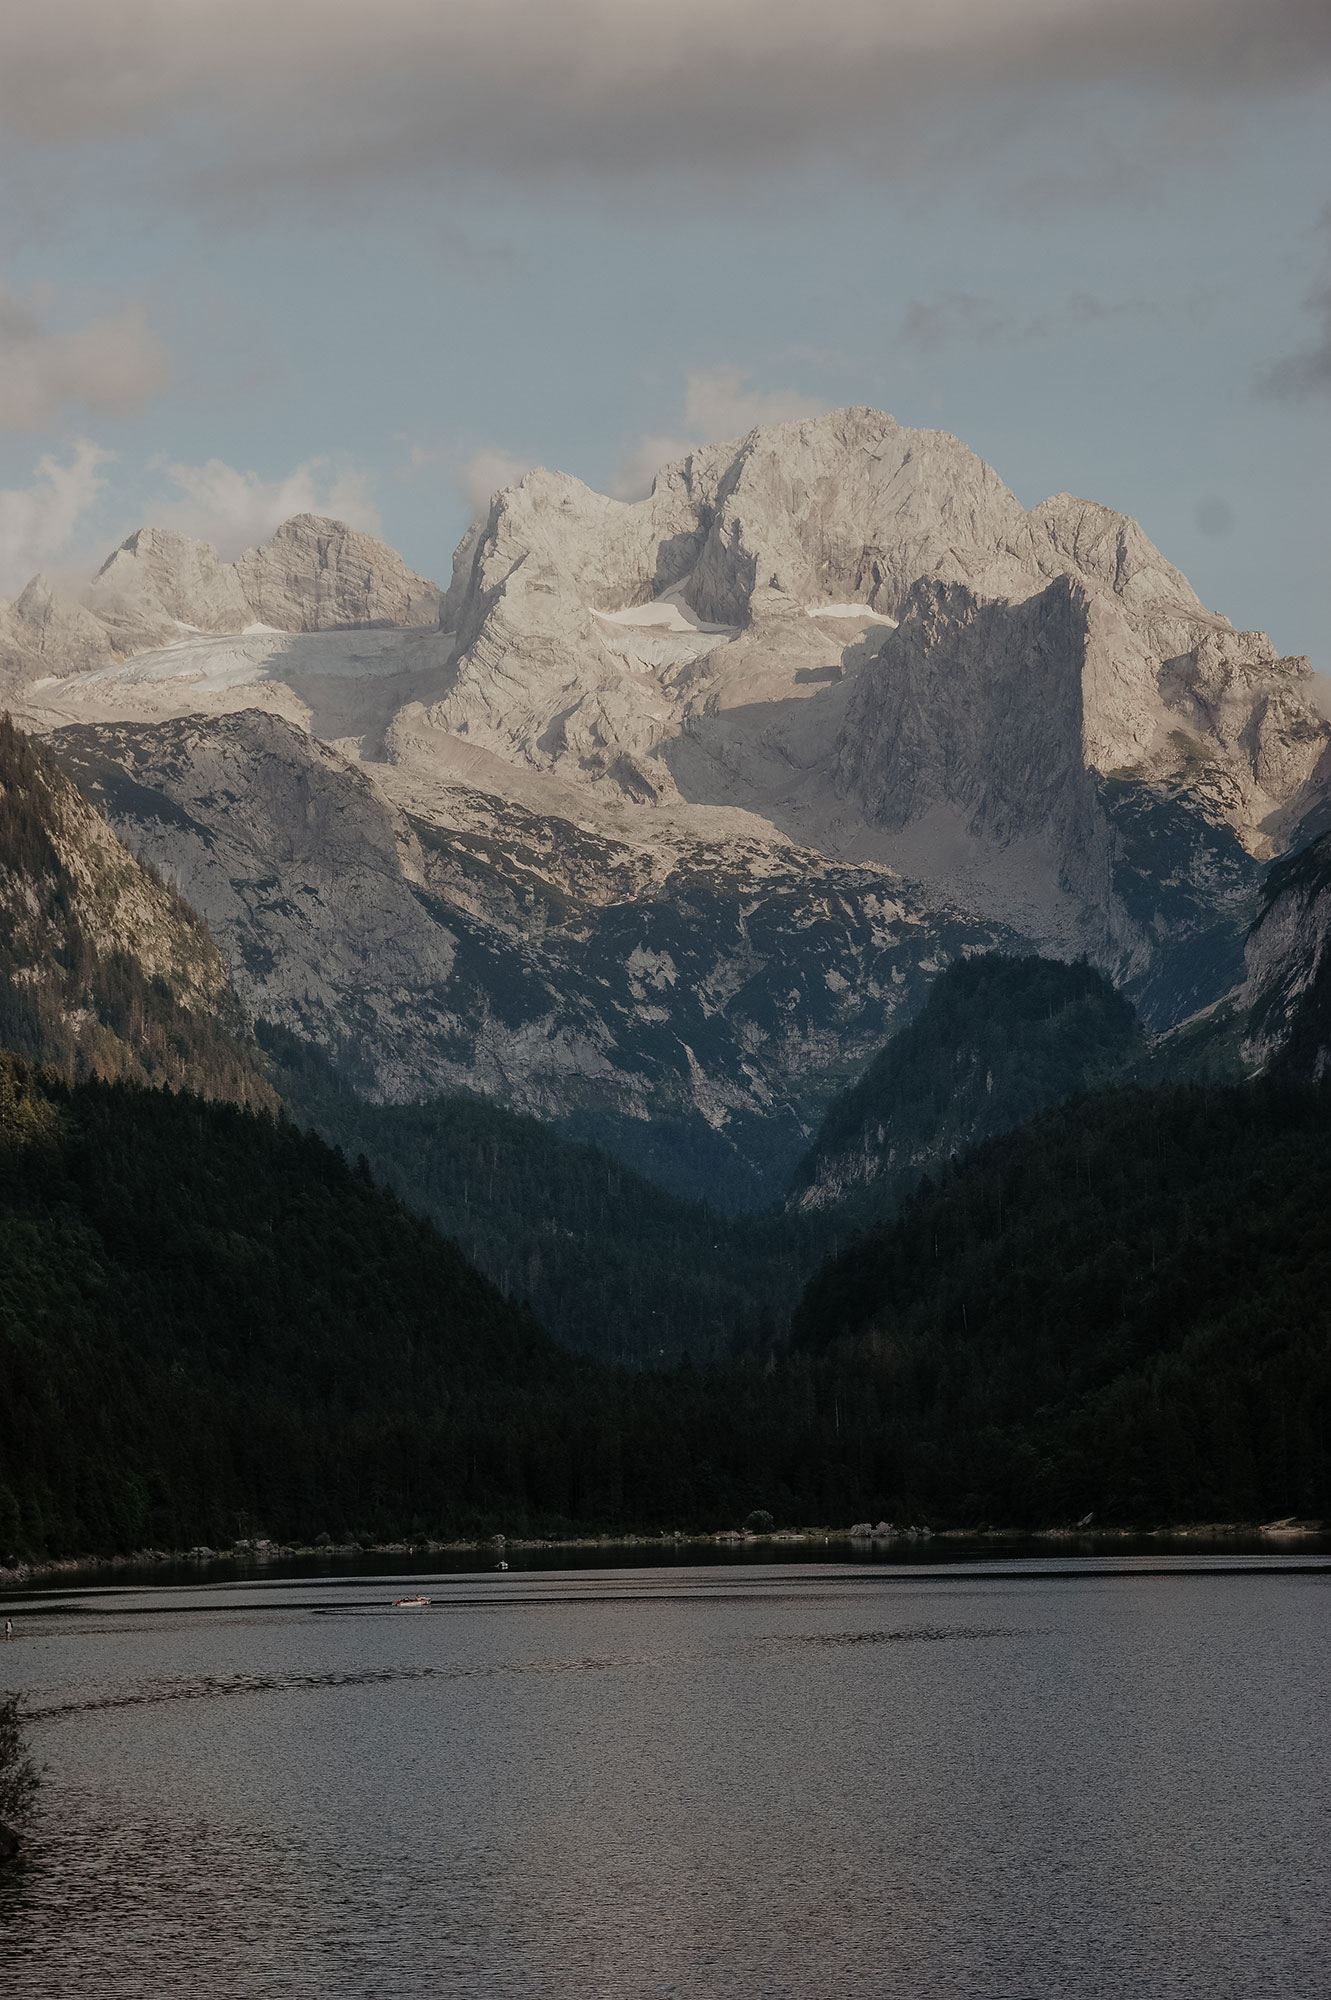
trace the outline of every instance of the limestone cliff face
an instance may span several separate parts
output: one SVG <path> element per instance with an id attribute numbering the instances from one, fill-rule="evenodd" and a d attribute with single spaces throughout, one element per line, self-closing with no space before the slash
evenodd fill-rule
<path id="1" fill-rule="evenodd" d="M 1064 493 L 1029 511 L 959 440 L 853 408 L 701 448 L 662 469 L 647 500 L 624 504 L 543 469 L 502 490 L 459 545 L 446 598 L 372 539 L 306 515 L 233 565 L 185 539 L 145 528 L 107 562 L 86 605 L 67 606 L 37 586 L 0 614 L 0 651 L 25 714 L 80 759 L 101 758 L 121 822 L 206 910 L 253 1007 L 338 1051 L 369 1089 L 399 1096 L 461 1083 L 549 1116 L 617 1121 L 615 1144 L 661 1120 L 753 1167 L 750 1136 L 773 1110 L 806 1137 L 834 1089 L 945 962 L 986 940 L 1093 962 L 1124 984 L 1152 1028 L 1180 1020 L 1235 985 L 1264 870 L 1329 788 L 1331 730 L 1308 698 L 1308 667 L 1208 611 L 1133 520 Z"/>
<path id="2" fill-rule="evenodd" d="M 742 441 L 728 464 L 717 466 L 697 497 L 702 548 L 686 593 L 700 615 L 742 625 L 755 587 L 776 590 L 800 607 L 850 600 L 895 617 L 912 585 L 922 578 L 967 583 L 987 595 L 1026 594 L 1036 570 L 1033 540 L 1025 513 L 997 475 L 960 441 L 944 433 L 909 430 L 877 410 L 850 409 L 822 418 L 757 430 Z"/>
<path id="3" fill-rule="evenodd" d="M 851 410 L 762 431 L 664 468 L 648 501 L 617 504 L 567 478 L 538 471 L 494 498 L 488 520 L 462 544 L 445 613 L 458 647 L 426 724 L 504 761 L 638 802 L 745 807 L 803 845 L 893 865 L 1059 949 L 1083 949 L 1137 985 L 1148 1010 L 1168 1016 L 1191 1003 L 1226 955 L 1233 974 L 1260 863 L 1273 855 L 1326 781 L 1331 730 L 1308 697 L 1308 667 L 1211 614 L 1131 519 L 1063 494 L 1026 513 L 994 473 L 953 437 L 905 429 L 876 411 Z M 1144 894 L 1152 825 L 1158 823 L 1158 881 L 1172 892 L 1187 854 L 1223 877 L 1217 907 L 1202 894 L 1182 929 Z M 1177 971 L 1151 985 L 1154 960 L 1179 946 Z"/>
<path id="4" fill-rule="evenodd" d="M 117 655 L 109 629 L 84 606 L 58 592 L 40 573 L 32 579 L 13 603 L 0 602 L 0 682 L 13 689 L 42 676 L 78 674 L 112 665 Z"/>
<path id="5" fill-rule="evenodd" d="M 420 626 L 437 624 L 443 596 L 434 584 L 414 573 L 383 541 L 336 521 L 305 514 L 289 519 L 268 542 L 243 554 L 234 566 L 236 579 L 255 620 L 288 631 L 314 632 L 352 625 Z"/>
<path id="6" fill-rule="evenodd" d="M 827 1098 L 918 1004 L 935 972 L 957 955 L 1003 942 L 1006 933 L 865 871 L 750 839 L 602 840 L 585 828 L 463 792 L 425 814 L 391 806 L 358 769 L 278 718 L 250 712 L 152 725 L 73 726 L 58 732 L 59 755 L 123 834 L 160 865 L 209 921 L 251 1011 L 320 1044 L 371 1095 L 401 1100 L 456 1087 L 475 1090 L 612 1144 L 675 1186 L 741 1202 L 775 1196 Z"/>
<path id="7" fill-rule="evenodd" d="M 1041 670 L 1067 683 L 1056 699 L 1083 703 L 1081 741 L 1064 747 L 1083 764 L 1106 773 L 1147 760 L 1147 775 L 1169 777 L 1182 757 L 1214 763 L 1217 804 L 1254 848 L 1309 776 L 1331 733 L 1303 696 L 1299 662 L 1279 661 L 1262 634 L 1239 634 L 1210 613 L 1131 519 L 1063 494 L 1026 513 L 990 468 L 952 436 L 906 429 L 877 411 L 856 409 L 754 432 L 736 445 L 708 448 L 662 470 L 649 500 L 618 504 L 565 476 L 536 471 L 494 497 L 487 522 L 463 540 L 443 616 L 458 647 L 435 722 L 541 767 L 568 765 L 582 779 L 617 781 L 616 758 L 642 759 L 695 722 L 759 698 L 796 699 L 815 677 L 837 678 L 871 626 L 914 614 L 928 601 L 928 639 L 943 658 L 972 615 L 948 586 L 963 586 L 973 604 L 1027 604 L 1056 581 L 1076 588 L 1095 643 L 1072 637 L 1060 663 Z M 1013 727 L 1040 731 L 1039 690 L 1012 685 Z M 1169 747 L 1171 727 L 1192 740 Z"/>
<path id="8" fill-rule="evenodd" d="M 1066 838 L 1087 837 L 1094 787 L 1083 752 L 1084 690 L 1077 666 L 1087 651 L 1091 603 L 1084 587 L 1062 578 L 1020 604 L 981 599 L 962 584 L 916 583 L 901 608 L 901 621 L 860 673 L 836 750 L 835 776 L 875 823 L 899 831 L 941 802 L 960 812 L 972 831 L 1004 843 L 1054 824 Z"/>
<path id="9" fill-rule="evenodd" d="M 825 673 L 840 666 L 845 635 L 820 629 L 806 614 L 847 606 L 851 624 L 862 614 L 893 617 L 917 578 L 965 581 L 988 593 L 1026 594 L 1041 581 L 1034 537 L 1026 515 L 992 470 L 951 436 L 907 430 L 879 412 L 855 409 L 822 419 L 756 430 L 737 444 L 703 449 L 662 470 L 647 501 L 614 502 L 567 477 L 536 470 L 494 498 L 487 523 L 463 541 L 443 617 L 459 644 L 450 687 L 431 720 L 544 768 L 571 764 L 581 776 L 642 783 L 642 765 L 692 716 L 736 704 L 731 685 L 758 649 L 732 645 L 750 627 L 761 626 L 765 650 L 787 654 L 790 668 L 766 692 L 788 695 L 800 670 Z M 624 618 L 675 594 L 675 617 Z M 664 768 L 646 778 L 649 789 L 674 792 Z"/>
<path id="10" fill-rule="evenodd" d="M 91 594 L 96 613 L 115 635 L 121 651 L 128 654 L 162 642 L 183 626 L 206 631 L 233 632 L 256 620 L 232 564 L 222 562 L 211 545 L 170 530 L 149 527 L 135 531 L 107 560 L 95 577 Z"/>
<path id="11" fill-rule="evenodd" d="M 0 1043 L 76 1078 L 91 1074 L 187 1088 L 199 1094 L 271 1107 L 276 1099 L 262 1072 L 223 955 L 196 916 L 166 884 L 130 852 L 44 748 L 4 720 L 0 720 Z"/>
<path id="12" fill-rule="evenodd" d="M 1161 662 L 1152 653 L 1143 621 L 1181 620 L 1178 598 L 1138 590 L 1145 566 L 1105 562 L 1102 569 L 1122 581 L 1133 610 L 1065 575 L 1021 603 L 979 599 L 965 586 L 917 583 L 876 657 L 861 670 L 837 747 L 836 778 L 872 822 L 898 834 L 942 806 L 973 838 L 1007 849 L 1032 836 L 1047 841 L 1057 859 L 1059 883 L 1077 903 L 1089 949 L 1155 1011 L 1154 1000 L 1175 1014 L 1205 1000 L 1207 981 L 1233 984 L 1261 862 L 1274 852 L 1280 832 L 1315 793 L 1329 731 L 1306 697 L 1307 662 L 1278 659 L 1264 635 L 1232 633 L 1198 622 L 1190 649 Z M 1227 952 L 1232 973 L 1227 983 L 1217 966 Z"/>
<path id="13" fill-rule="evenodd" d="M 388 545 L 343 523 L 305 514 L 287 521 L 268 543 L 245 552 L 234 564 L 221 561 L 212 546 L 167 529 L 138 529 L 108 559 L 92 583 L 86 614 L 104 628 L 115 651 L 128 656 L 180 639 L 183 630 L 235 634 L 256 623 L 287 632 L 319 632 L 346 626 L 382 624 L 409 626 L 436 624 L 443 597 L 436 587 L 410 570 Z"/>

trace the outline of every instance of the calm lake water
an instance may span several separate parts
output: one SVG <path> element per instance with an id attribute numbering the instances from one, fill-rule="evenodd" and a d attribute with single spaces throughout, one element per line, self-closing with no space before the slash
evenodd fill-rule
<path id="1" fill-rule="evenodd" d="M 0 1685 L 23 1690 L 49 1783 L 29 1865 L 0 1888 L 0 1990 L 36 2000 L 265 2000 L 284 1995 L 684 2000 L 1122 2000 L 1122 1996 L 1323 2000 L 1331 1986 L 1331 1568 L 1294 1558 L 1257 1562 L 1151 1559 L 871 1567 L 832 1563 L 411 1577 L 439 1601 L 427 1611 L 392 1611 L 393 1580 L 362 1577 L 52 1591 L 9 1602 L 17 1637 L 0 1655 Z"/>

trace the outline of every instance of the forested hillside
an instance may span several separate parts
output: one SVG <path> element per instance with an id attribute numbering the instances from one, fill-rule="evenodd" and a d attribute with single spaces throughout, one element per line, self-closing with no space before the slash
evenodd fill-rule
<path id="1" fill-rule="evenodd" d="M 508 1305 L 449 1243 L 316 1138 L 241 1109 L 163 1092 L 92 1083 L 70 1089 L 0 1056 L 0 1546 L 59 1550 L 230 1540 L 249 1523 L 279 1534 L 411 1523 L 422 1510 L 435 1520 L 521 1501 L 524 1458 L 576 1400 L 581 1363 L 557 1349 L 521 1309 Z M 590 1505 L 571 1465 L 559 1499 Z"/>
<path id="2" fill-rule="evenodd" d="M 1290 1514 L 1331 1515 L 1331 1094 L 1260 1083 L 1225 1089 L 1180 1086 L 1114 1091 L 1077 1099 L 978 1149 L 923 1187 L 896 1220 L 875 1228 L 822 1268 L 795 1314 L 795 1344 L 829 1360 L 861 1410 L 877 1412 L 876 1483 L 904 1504 L 965 1519 L 1046 1521 L 1094 1510 L 1101 1520 L 1249 1519 Z"/>
<path id="3" fill-rule="evenodd" d="M 718 1368 L 646 1373 L 613 1368 L 559 1347 L 472 1268 L 455 1247 L 315 1136 L 228 1105 L 97 1082 L 71 1087 L 0 1056 L 0 1556 L 15 1557 L 228 1543 L 239 1533 L 291 1538 L 717 1526 L 768 1503 L 792 1518 L 853 1502 L 842 1467 L 827 1464 L 807 1360 L 777 1368 L 769 1351 Z"/>
<path id="4" fill-rule="evenodd" d="M 197 918 L 154 872 L 131 855 L 46 749 L 4 718 L 0 716 L 0 1045 L 56 1067 L 71 1079 L 93 1075 L 185 1087 L 205 1096 L 271 1106 L 277 1102 L 257 1057 L 220 953 Z"/>
<path id="5" fill-rule="evenodd" d="M 0 1548 L 6 1556 L 229 1542 L 238 1532 L 283 1537 L 725 1527 L 761 1506 L 785 1523 L 887 1518 L 956 1526 L 1166 1522 L 1331 1515 L 1331 1108 L 1319 1093 L 1270 1087 L 1115 1092 L 1075 1102 L 981 1148 L 821 1271 L 800 1305 L 793 1348 L 772 1344 L 715 1365 L 629 1371 L 563 1350 L 471 1267 L 456 1248 L 316 1137 L 232 1106 L 117 1084 L 64 1085 L 5 1056 L 0 1066 Z"/>
<path id="6" fill-rule="evenodd" d="M 790 1206 L 807 1211 L 839 1205 L 842 1215 L 867 1219 L 883 1215 L 914 1190 L 922 1174 L 976 1141 L 1024 1122 L 1047 1105 L 1109 1080 L 1146 1046 L 1132 1007 L 1103 975 L 1084 962 L 1072 964 L 1042 958 L 984 954 L 958 959 L 938 977 L 920 1014 L 888 1042 L 858 1082 L 834 1101 L 793 1180 Z"/>
<path id="7" fill-rule="evenodd" d="M 834 1230 L 826 1217 L 730 1216 L 671 1194 L 595 1146 L 575 1143 L 531 1119 L 474 1098 L 449 1097 L 411 1105 L 374 1105 L 347 1092 L 320 1051 L 262 1023 L 258 1031 L 288 1110 L 354 1158 L 363 1154 L 375 1178 L 437 1224 L 504 1292 L 527 1301 L 549 1332 L 576 1349 L 640 1367 L 716 1358 L 783 1332 L 803 1283 L 831 1243 Z"/>

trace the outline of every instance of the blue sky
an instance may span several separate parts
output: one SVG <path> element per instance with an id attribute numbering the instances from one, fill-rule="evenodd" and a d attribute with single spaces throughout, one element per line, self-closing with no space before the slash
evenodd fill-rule
<path id="1" fill-rule="evenodd" d="M 484 11 L 447 1 L 270 0 L 60 0 L 0 27 L 0 135 L 7 150 L 0 221 L 0 591 L 15 591 L 36 566 L 74 575 L 146 518 L 206 534 L 231 554 L 304 505 L 376 525 L 419 568 L 441 579 L 473 507 L 509 468 L 553 463 L 608 491 L 637 492 L 659 456 L 770 419 L 859 402 L 962 436 L 1028 504 L 1067 489 L 1133 513 L 1214 608 L 1331 668 L 1328 435 L 1331 424 L 1331 9 L 1290 0 L 1256 10 L 1217 0 L 987 0 L 762 0 L 718 10 L 682 0 L 667 15 L 628 0 L 493 0 Z"/>

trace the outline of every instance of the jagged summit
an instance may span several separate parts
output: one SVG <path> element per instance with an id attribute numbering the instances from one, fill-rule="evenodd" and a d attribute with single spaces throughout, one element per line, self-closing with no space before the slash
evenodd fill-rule
<path id="1" fill-rule="evenodd" d="M 244 998 L 312 1034 L 389 1095 L 462 1083 L 546 1116 L 579 1116 L 600 1140 L 647 1131 L 667 1105 L 697 1159 L 778 1103 L 791 1107 L 792 1144 L 958 950 L 988 944 L 1091 962 L 1123 984 L 1151 1027 L 1179 1020 L 1235 985 L 1264 869 L 1325 797 L 1331 772 L 1331 728 L 1309 699 L 1309 667 L 1209 611 L 1133 519 L 1066 493 L 1028 509 L 960 439 L 854 407 L 700 447 L 662 468 L 648 497 L 623 503 L 555 470 L 535 469 L 499 491 L 459 545 L 445 597 L 372 537 L 305 515 L 232 564 L 188 538 L 144 528 L 113 554 L 83 605 L 36 586 L 0 614 L 16 701 L 30 721 L 133 780 L 107 790 L 133 839 L 184 877 L 227 948 Z"/>
<path id="2" fill-rule="evenodd" d="M 159 644 L 173 625 L 218 632 L 237 632 L 256 622 L 281 631 L 310 632 L 374 624 L 410 626 L 436 624 L 443 596 L 432 583 L 410 571 L 389 545 L 342 522 L 304 513 L 283 523 L 268 542 L 245 552 L 233 563 L 222 563 L 212 545 L 157 527 L 137 530 L 108 559 L 93 582 L 92 609 L 133 643 L 141 635 Z"/>
<path id="3" fill-rule="evenodd" d="M 13 686 L 37 679 L 87 673 L 200 634 L 238 634 L 257 624 L 276 632 L 311 633 L 370 626 L 436 627 L 444 596 L 435 585 L 411 571 L 387 544 L 342 522 L 305 513 L 284 522 L 268 542 L 244 552 L 235 562 L 224 562 L 210 543 L 164 528 L 145 526 L 134 531 L 105 561 L 81 597 L 55 588 L 44 576 L 35 576 L 11 605 L 0 601 L 0 674 Z"/>
<path id="4" fill-rule="evenodd" d="M 404 756 L 458 738 L 500 762 L 638 801 L 745 808 L 788 837 L 829 854 L 883 862 L 987 909 L 1059 948 L 1082 947 L 1134 978 L 1156 948 L 1112 876 L 1129 843 L 1106 822 L 1123 798 L 1179 801 L 1224 853 L 1197 862 L 1223 895 L 1248 891 L 1244 858 L 1269 858 L 1324 782 L 1331 730 L 1307 695 L 1308 666 L 1210 612 L 1130 517 L 1064 493 L 1026 512 L 996 473 L 957 439 L 859 408 L 753 431 L 737 443 L 703 448 L 662 469 L 646 501 L 617 503 L 564 476 L 537 470 L 498 494 L 459 549 L 443 617 L 457 644 L 439 699 L 404 713 L 394 739 Z"/>
<path id="5" fill-rule="evenodd" d="M 536 470 L 494 496 L 487 517 L 461 543 L 442 619 L 458 642 L 446 692 L 425 714 L 427 725 L 481 743 L 499 757 L 619 786 L 633 796 L 705 797 L 711 803 L 756 803 L 796 838 L 815 832 L 795 797 L 771 797 L 763 750 L 805 771 L 831 729 L 844 764 L 842 697 L 831 687 L 867 665 L 873 625 L 899 619 L 924 585 L 963 585 L 976 603 L 1024 604 L 1062 578 L 1098 607 L 1092 636 L 1064 650 L 1058 677 L 1078 711 L 1077 760 L 1103 774 L 1141 764 L 1165 774 L 1187 760 L 1223 766 L 1212 791 L 1245 847 L 1269 852 L 1270 827 L 1308 777 L 1331 733 L 1299 690 L 1305 666 L 1279 660 L 1261 635 L 1240 635 L 1211 613 L 1131 518 L 1063 493 L 1026 512 L 993 470 L 950 434 L 908 429 L 873 409 L 853 409 L 753 431 L 735 445 L 706 447 L 662 468 L 647 500 L 617 503 L 564 475 Z M 751 711 L 742 749 L 721 716 Z M 676 609 L 690 613 L 694 631 L 667 638 Z M 795 704 L 781 720 L 751 712 L 772 703 Z"/>
<path id="6" fill-rule="evenodd" d="M 1205 616 L 1197 596 L 1130 518 L 1064 492 L 1026 512 L 993 469 L 950 433 L 907 428 L 880 411 L 856 406 L 779 425 L 756 427 L 740 439 L 696 449 L 659 468 L 649 497 L 632 503 L 611 499 L 569 475 L 537 467 L 493 495 L 486 519 L 472 526 L 457 552 L 444 623 L 466 638 L 468 611 L 494 587 L 504 549 L 516 541 L 537 563 L 556 562 L 565 581 L 614 611 L 678 589 L 698 616 L 725 625 L 744 625 L 752 614 L 754 593 L 772 590 L 808 609 L 851 602 L 894 616 L 910 586 L 923 577 L 968 584 L 981 595 L 1020 598 L 1058 574 L 1074 572 L 1118 595 L 1135 611 L 1169 608 Z"/>

